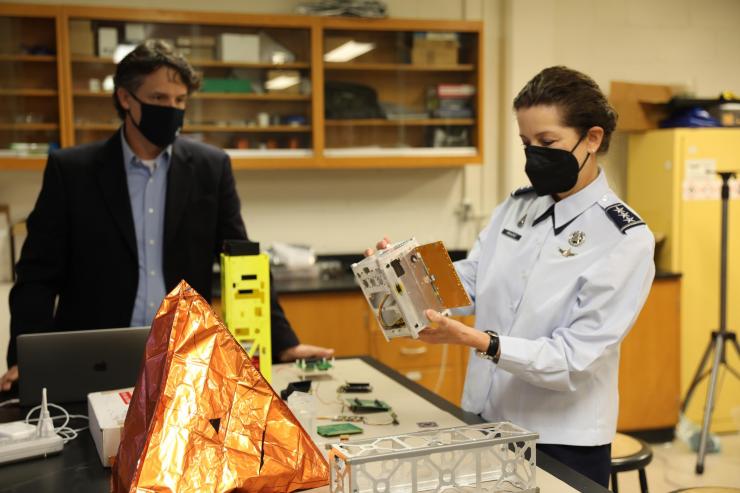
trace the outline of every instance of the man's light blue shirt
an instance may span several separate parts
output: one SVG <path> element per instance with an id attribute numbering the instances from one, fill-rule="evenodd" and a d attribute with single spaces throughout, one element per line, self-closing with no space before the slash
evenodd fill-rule
<path id="1" fill-rule="evenodd" d="M 135 231 L 138 259 L 138 284 L 136 297 L 131 319 L 131 326 L 145 326 L 151 324 L 156 312 L 166 293 L 163 269 L 163 242 L 167 177 L 170 164 L 171 146 L 167 147 L 156 157 L 153 168 L 147 167 L 140 158 L 136 156 L 126 141 L 124 130 L 121 128 L 121 137 L 124 163 Z"/>

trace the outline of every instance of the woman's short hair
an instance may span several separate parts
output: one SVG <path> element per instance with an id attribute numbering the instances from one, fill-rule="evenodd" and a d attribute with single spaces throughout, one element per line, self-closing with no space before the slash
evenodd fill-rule
<path id="1" fill-rule="evenodd" d="M 515 110 L 541 105 L 551 105 L 559 108 L 563 124 L 568 127 L 575 128 L 582 136 L 590 127 L 599 126 L 604 130 L 604 135 L 598 152 L 607 152 L 611 136 L 616 127 L 618 115 L 594 80 L 581 72 L 562 66 L 553 66 L 543 70 L 528 82 L 515 98 L 513 104 Z"/>
<path id="2" fill-rule="evenodd" d="M 134 94 L 142 84 L 145 77 L 164 66 L 171 68 L 177 73 L 190 94 L 200 89 L 201 77 L 183 56 L 174 52 L 171 46 L 166 42 L 152 39 L 140 44 L 118 63 L 114 77 L 115 90 L 121 87 Z M 114 104 L 120 118 L 125 119 L 126 110 L 122 107 L 114 90 L 113 96 Z"/>

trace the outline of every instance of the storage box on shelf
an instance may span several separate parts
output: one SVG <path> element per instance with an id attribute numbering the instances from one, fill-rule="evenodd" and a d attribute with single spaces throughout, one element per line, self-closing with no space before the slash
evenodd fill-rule
<path id="1" fill-rule="evenodd" d="M 167 40 L 203 74 L 204 88 L 189 100 L 184 134 L 223 148 L 231 154 L 235 168 L 338 167 L 388 167 L 453 166 L 482 162 L 482 128 L 478 113 L 482 101 L 480 37 L 483 26 L 480 22 L 341 19 L 157 10 L 104 7 L 42 6 L 0 4 L 0 21 L 21 26 L 4 30 L 0 35 L 2 46 L 54 46 L 50 55 L 0 50 L 0 65 L 19 67 L 0 76 L 0 107 L 6 115 L 31 115 L 23 122 L 0 122 L 0 147 L 7 148 L 10 141 L 57 142 L 65 147 L 108 137 L 121 124 L 112 105 L 112 78 L 115 61 L 143 39 L 156 38 Z M 378 96 L 379 111 L 374 118 L 325 118 L 325 82 L 368 85 Z M 442 118 L 431 113 L 426 101 L 429 88 L 447 84 L 471 87 L 473 92 L 465 104 L 469 111 Z M 347 43 L 374 45 L 366 54 L 344 62 L 341 57 L 324 60 L 326 53 Z M 0 169 L 30 165 L 6 153 L 0 156 Z M 43 156 L 31 161 L 39 169 L 46 160 Z"/>

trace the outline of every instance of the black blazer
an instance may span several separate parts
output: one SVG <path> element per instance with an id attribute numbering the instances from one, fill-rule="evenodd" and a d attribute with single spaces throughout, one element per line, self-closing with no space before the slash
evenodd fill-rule
<path id="1" fill-rule="evenodd" d="M 41 190 L 34 208 L 27 221 L 28 232 L 16 270 L 17 279 L 10 293 L 11 332 L 7 366 L 16 364 L 15 338 L 21 333 L 125 327 L 130 324 L 138 283 L 138 263 L 133 220 L 122 153 L 121 131 L 108 140 L 55 151 L 48 158 Z M 173 145 L 167 184 L 164 228 L 163 267 L 166 289 L 169 293 L 183 278 L 205 298 L 210 301 L 212 288 L 212 267 L 225 239 L 247 239 L 229 158 L 222 150 L 179 137 Z M 271 299 L 273 356 L 297 344 L 298 340 L 284 314 L 273 288 Z"/>

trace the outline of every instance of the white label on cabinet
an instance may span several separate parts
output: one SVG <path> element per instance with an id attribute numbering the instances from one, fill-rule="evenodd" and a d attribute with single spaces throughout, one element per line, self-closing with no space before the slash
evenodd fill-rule
<path id="1" fill-rule="evenodd" d="M 715 173 L 716 167 L 716 160 L 712 159 L 686 159 L 684 163 L 683 200 L 718 200 L 720 196 L 721 181 Z"/>
<path id="2" fill-rule="evenodd" d="M 716 172 L 716 159 L 708 159 L 685 159 L 685 168 L 684 177 L 685 179 L 694 178 L 702 178 L 713 177 Z"/>

